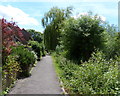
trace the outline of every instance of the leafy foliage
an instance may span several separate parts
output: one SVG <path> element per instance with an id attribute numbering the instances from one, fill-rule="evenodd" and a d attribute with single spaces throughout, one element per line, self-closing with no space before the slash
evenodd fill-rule
<path id="1" fill-rule="evenodd" d="M 117 31 L 115 27 L 116 26 L 113 26 L 107 25 L 106 30 L 106 32 L 104 36 L 106 41 L 104 49 L 104 53 L 106 54 L 107 59 L 114 58 L 115 58 L 115 57 L 120 55 L 120 49 L 119 51 L 120 47 L 120 34 L 119 36 L 120 33 L 118 32 Z"/>
<path id="2" fill-rule="evenodd" d="M 6 51 L 7 54 L 9 54 L 11 50 L 11 48 L 10 47 L 15 45 L 14 38 L 15 36 L 21 40 L 21 41 L 24 40 L 23 35 L 20 28 L 14 23 L 16 22 L 7 22 L 3 17 L 1 26 L 2 28 L 2 36 L 3 34 L 2 38 L 3 42 L 2 42 L 4 49 L 3 51 Z"/>
<path id="3" fill-rule="evenodd" d="M 64 26 L 62 30 L 61 43 L 63 46 L 66 52 L 66 57 L 69 59 L 77 61 L 81 61 L 79 60 L 85 61 L 89 59 L 91 55 L 91 53 L 95 51 L 95 49 L 100 49 L 102 48 L 104 43 L 102 42 L 104 42 L 103 35 L 104 29 L 102 25 L 101 26 L 102 22 L 99 18 L 98 20 L 98 16 L 95 15 L 94 17 L 90 15 L 85 15 L 87 16 L 81 16 L 81 17 L 77 19 L 71 18 L 67 20 L 64 22 Z"/>
<path id="4" fill-rule="evenodd" d="M 19 63 L 17 61 L 17 57 L 15 56 L 9 55 L 6 60 L 5 65 L 2 66 L 2 87 L 4 91 L 7 87 L 11 87 L 10 86 L 17 78 L 18 71 L 19 72 L 21 72 L 21 69 Z"/>
<path id="5" fill-rule="evenodd" d="M 36 57 L 34 53 L 29 51 L 28 49 L 24 48 L 24 46 L 17 46 L 19 47 L 14 47 L 12 51 L 12 54 L 18 56 L 17 61 L 17 63 L 18 61 L 22 70 L 21 75 L 24 76 L 29 76 L 30 74 L 29 73 L 30 69 L 29 69 L 32 65 L 33 67 L 33 65 L 36 61 L 37 58 Z"/>
<path id="6" fill-rule="evenodd" d="M 11 48 L 12 46 L 16 46 L 15 38 L 18 38 L 20 42 L 21 40 L 21 42 L 24 41 L 23 35 L 21 31 L 22 31 L 16 24 L 15 22 L 8 22 L 3 18 L 2 20 L 1 18 L 1 22 L 2 34 L 2 44 L 3 50 L 2 48 L 2 53 L 3 57 L 2 55 L 3 59 L 2 57 L 3 64 L 4 66 L 4 63 L 7 57 L 10 53 L 11 52 Z"/>
<path id="7" fill-rule="evenodd" d="M 66 90 L 69 94 L 116 94 L 120 93 L 120 82 L 118 78 L 119 73 L 118 69 L 120 58 L 115 59 L 117 60 L 112 60 L 106 61 L 105 58 L 104 54 L 101 52 L 96 52 L 98 53 L 93 53 L 91 58 L 90 58 L 88 62 L 85 62 L 80 65 L 77 65 L 70 61 L 66 59 L 59 55 L 60 56 L 55 55 L 54 57 L 55 59 L 55 63 L 56 63 L 59 70 L 59 74 L 60 78 L 63 82 L 64 86 Z"/>
<path id="8" fill-rule="evenodd" d="M 30 33 L 32 38 L 34 39 L 32 40 L 39 42 L 40 44 L 43 40 L 43 34 L 39 32 L 32 29 L 29 29 L 26 31 Z"/>
<path id="9" fill-rule="evenodd" d="M 41 53 L 42 47 L 37 41 L 29 41 L 29 43 L 32 47 L 32 49 L 36 54 L 39 61 L 42 55 Z"/>
<path id="10" fill-rule="evenodd" d="M 55 50 L 56 46 L 59 44 L 58 39 L 60 35 L 60 31 L 58 31 L 62 28 L 60 27 L 64 25 L 62 23 L 65 19 L 69 18 L 71 13 L 72 7 L 68 7 L 65 9 L 60 9 L 56 7 L 54 7 L 50 9 L 50 11 L 45 14 L 43 19 L 42 20 L 42 24 L 44 28 L 45 26 L 44 35 L 44 39 L 45 47 L 49 50 Z"/>
<path id="11" fill-rule="evenodd" d="M 120 56 L 120 32 L 118 32 L 116 37 L 115 39 L 114 52 L 116 53 L 113 53 L 117 56 Z"/>

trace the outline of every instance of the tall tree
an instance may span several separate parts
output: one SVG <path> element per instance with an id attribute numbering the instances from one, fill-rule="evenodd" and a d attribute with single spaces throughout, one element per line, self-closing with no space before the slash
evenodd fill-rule
<path id="1" fill-rule="evenodd" d="M 40 44 L 43 40 L 43 34 L 40 32 L 36 31 L 33 29 L 28 29 L 27 32 L 29 32 L 33 40 L 39 42 Z"/>
<path id="2" fill-rule="evenodd" d="M 60 38 L 60 31 L 62 24 L 63 26 L 63 21 L 70 17 L 70 15 L 72 12 L 72 7 L 68 7 L 65 9 L 60 9 L 56 7 L 52 7 L 54 8 L 50 8 L 52 9 L 44 15 L 44 18 L 42 18 L 42 24 L 45 29 L 44 32 L 44 41 L 45 45 L 48 50 L 55 50 L 56 46 L 57 46 L 59 41 L 58 40 L 59 36 Z"/>

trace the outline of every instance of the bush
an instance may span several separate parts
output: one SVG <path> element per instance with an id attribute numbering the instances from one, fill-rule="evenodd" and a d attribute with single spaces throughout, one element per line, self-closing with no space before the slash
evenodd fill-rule
<path id="1" fill-rule="evenodd" d="M 41 57 L 44 56 L 45 56 L 46 52 L 45 54 L 45 49 L 42 43 L 38 43 L 37 41 L 29 41 L 29 45 L 31 45 L 32 49 L 36 54 L 38 58 L 39 61 Z"/>
<path id="2" fill-rule="evenodd" d="M 91 58 L 90 58 L 88 62 L 85 62 L 80 65 L 77 65 L 72 62 L 67 60 L 61 56 L 57 57 L 58 56 L 54 56 L 55 58 L 55 62 L 57 65 L 59 70 L 60 70 L 59 74 L 61 79 L 62 80 L 66 91 L 70 94 L 116 94 L 120 93 L 120 81 L 118 79 L 119 72 L 118 69 L 118 65 L 120 61 L 120 58 L 115 59 L 117 60 L 111 60 L 107 61 L 106 62 L 104 54 L 101 52 L 100 52 L 95 53 L 97 54 L 93 53 Z"/>
<path id="3" fill-rule="evenodd" d="M 118 35 L 115 36 L 115 41 L 113 47 L 114 45 L 113 50 L 111 53 L 113 53 L 111 55 L 113 56 L 110 56 L 114 58 L 116 56 L 120 56 L 120 32 L 116 34 Z"/>
<path id="4" fill-rule="evenodd" d="M 119 32 L 116 31 L 116 27 L 108 25 L 107 25 L 104 37 L 105 37 L 106 42 L 104 48 L 104 52 L 106 55 L 106 59 L 115 58 L 115 57 L 120 55 L 120 37 Z"/>
<path id="5" fill-rule="evenodd" d="M 45 47 L 42 43 L 42 56 L 45 56 L 46 54 Z"/>
<path id="6" fill-rule="evenodd" d="M 17 61 L 17 57 L 15 56 L 10 55 L 8 56 L 7 57 L 5 63 L 6 64 L 2 66 L 2 88 L 4 92 L 6 90 L 4 89 L 11 87 L 12 83 L 16 80 L 19 72 L 21 72 L 21 69 L 19 63 Z"/>
<path id="7" fill-rule="evenodd" d="M 36 53 L 38 60 L 40 60 L 41 55 L 42 57 L 41 52 L 41 48 L 40 44 L 36 41 L 30 41 L 29 43 L 31 46 L 33 51 Z"/>
<path id="8" fill-rule="evenodd" d="M 29 72 L 31 66 L 33 66 L 33 65 L 36 61 L 36 57 L 34 53 L 29 51 L 28 49 L 24 48 L 24 46 L 17 46 L 19 47 L 14 47 L 12 51 L 12 54 L 18 56 L 17 60 L 20 64 L 21 70 L 22 68 L 21 76 L 29 76 L 30 75 Z"/>
<path id="9" fill-rule="evenodd" d="M 2 71 L 2 67 L 0 67 L 0 75 Z"/>
<path id="10" fill-rule="evenodd" d="M 102 21 L 97 18 L 99 17 L 95 16 L 94 17 L 92 16 L 80 16 L 82 17 L 77 19 L 71 18 L 69 19 L 64 22 L 64 26 L 62 30 L 60 31 L 62 31 L 61 42 L 66 52 L 66 58 L 71 59 L 69 60 L 81 61 L 79 60 L 86 61 L 91 57 L 91 53 L 95 51 L 95 49 L 100 49 L 102 48 L 104 43 L 103 37 L 104 27 L 100 24 L 102 24 Z"/>

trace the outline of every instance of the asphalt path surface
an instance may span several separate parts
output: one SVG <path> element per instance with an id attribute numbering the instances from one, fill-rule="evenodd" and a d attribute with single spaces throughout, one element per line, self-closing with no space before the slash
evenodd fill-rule
<path id="1" fill-rule="evenodd" d="M 37 63 L 36 67 L 33 68 L 35 69 L 33 69 L 30 77 L 18 80 L 14 87 L 12 89 L 9 93 L 10 94 L 62 94 L 62 92 L 59 81 L 58 82 L 58 78 L 55 72 L 55 71 L 52 60 L 51 56 L 48 55 L 44 57 Z"/>

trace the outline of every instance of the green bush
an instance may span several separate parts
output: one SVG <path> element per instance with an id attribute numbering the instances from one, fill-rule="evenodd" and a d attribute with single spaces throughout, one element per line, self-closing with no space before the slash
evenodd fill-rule
<path id="1" fill-rule="evenodd" d="M 115 40 L 113 47 L 112 56 L 110 57 L 120 56 L 120 32 L 118 33 L 116 33 Z"/>
<path id="2" fill-rule="evenodd" d="M 25 46 L 17 46 L 19 47 L 14 47 L 12 50 L 12 54 L 18 56 L 17 60 L 19 63 L 22 70 L 21 75 L 22 76 L 29 76 L 30 75 L 29 72 L 30 69 L 29 68 L 34 65 L 36 61 L 36 57 L 34 53 L 35 52 L 31 52 L 27 49 L 23 47 Z"/>
<path id="3" fill-rule="evenodd" d="M 79 60 L 86 61 L 91 57 L 92 52 L 94 52 L 96 48 L 97 49 L 101 49 L 103 47 L 104 43 L 104 38 L 103 40 L 104 35 L 102 34 L 104 31 L 104 27 L 102 26 L 102 22 L 97 16 L 93 16 L 90 15 L 86 16 L 80 16 L 82 17 L 77 19 L 71 18 L 69 19 L 64 22 L 64 25 L 62 30 L 61 28 L 62 34 L 61 39 L 61 43 L 63 46 L 66 52 L 66 58 L 71 59 L 69 60 L 81 61 Z"/>
<path id="4" fill-rule="evenodd" d="M 45 54 L 45 49 L 42 43 L 38 43 L 37 41 L 29 41 L 29 45 L 31 45 L 32 49 L 36 54 L 38 58 L 39 61 L 41 57 L 44 56 L 45 56 L 46 52 Z"/>
<path id="5" fill-rule="evenodd" d="M 116 58 L 115 57 L 120 55 L 120 36 L 119 32 L 116 31 L 116 27 L 108 25 L 107 24 L 106 31 L 103 33 L 105 33 L 104 38 L 106 40 L 104 48 L 104 52 L 106 55 L 106 59 L 114 58 L 112 59 Z"/>
<path id="6" fill-rule="evenodd" d="M 104 54 L 101 52 L 100 52 L 95 53 L 97 54 L 93 53 L 91 58 L 90 58 L 88 62 L 85 62 L 80 65 L 77 65 L 70 61 L 69 61 L 61 56 L 56 57 L 58 56 L 55 55 L 54 57 L 55 59 L 55 63 L 57 64 L 59 71 L 60 69 L 59 75 L 67 92 L 71 94 L 116 94 L 120 93 L 120 81 L 118 79 L 119 72 L 118 71 L 118 65 L 120 61 L 120 58 L 118 58 L 115 60 L 110 60 L 106 61 Z"/>
<path id="7" fill-rule="evenodd" d="M 42 56 L 45 56 L 46 55 L 45 46 L 44 47 L 42 43 Z"/>
<path id="8" fill-rule="evenodd" d="M 2 66 L 2 88 L 4 92 L 7 88 L 11 87 L 12 83 L 17 79 L 19 71 L 20 73 L 21 71 L 20 65 L 17 61 L 17 57 L 15 56 L 10 55 L 8 56 L 7 57 L 5 63 L 6 64 Z"/>
<path id="9" fill-rule="evenodd" d="M 0 74 L 2 71 L 2 67 L 0 67 Z"/>
<path id="10" fill-rule="evenodd" d="M 42 55 L 41 52 L 41 48 L 40 44 L 36 41 L 30 41 L 29 43 L 31 46 L 33 51 L 36 53 L 38 59 L 39 61 Z"/>

